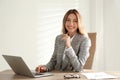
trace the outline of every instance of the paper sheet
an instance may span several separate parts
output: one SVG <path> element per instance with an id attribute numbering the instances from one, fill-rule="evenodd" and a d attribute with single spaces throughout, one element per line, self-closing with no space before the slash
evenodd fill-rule
<path id="1" fill-rule="evenodd" d="M 104 72 L 92 72 L 94 73 L 90 72 L 92 73 L 80 73 L 85 76 L 89 79 L 108 79 L 119 78 L 116 76 L 110 75 Z"/>

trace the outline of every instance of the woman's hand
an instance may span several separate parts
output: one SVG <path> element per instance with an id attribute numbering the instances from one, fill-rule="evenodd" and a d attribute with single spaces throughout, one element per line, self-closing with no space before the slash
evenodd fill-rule
<path id="1" fill-rule="evenodd" d="M 40 66 L 36 67 L 35 71 L 39 73 L 42 72 L 46 72 L 47 71 L 47 67 L 44 65 L 38 65 Z"/>
<path id="2" fill-rule="evenodd" d="M 70 38 L 71 37 L 67 35 L 69 34 L 63 34 L 62 36 L 62 40 L 65 40 L 66 44 L 66 46 L 68 49 L 71 45 Z"/>

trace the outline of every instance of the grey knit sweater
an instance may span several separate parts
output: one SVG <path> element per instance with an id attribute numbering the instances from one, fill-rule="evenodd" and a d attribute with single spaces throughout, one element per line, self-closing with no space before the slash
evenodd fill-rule
<path id="1" fill-rule="evenodd" d="M 46 64 L 46 66 L 48 69 L 48 71 L 54 70 L 55 68 L 55 70 L 70 71 L 80 71 L 82 70 L 84 65 L 86 61 L 89 56 L 89 50 L 91 45 L 91 41 L 90 41 L 89 37 L 83 36 L 85 35 L 81 35 L 77 33 L 76 33 L 71 43 L 72 47 L 71 47 L 67 49 L 65 49 L 66 45 L 65 47 L 65 41 L 62 40 L 62 35 L 59 35 L 56 37 L 55 44 L 54 52 L 52 56 L 50 61 Z M 65 53 L 65 57 L 63 60 L 63 56 Z"/>

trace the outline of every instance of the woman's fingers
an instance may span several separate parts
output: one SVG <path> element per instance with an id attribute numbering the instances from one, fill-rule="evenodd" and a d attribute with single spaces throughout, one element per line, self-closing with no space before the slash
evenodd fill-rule
<path id="1" fill-rule="evenodd" d="M 39 67 L 36 67 L 35 71 L 37 72 L 41 72 L 41 66 L 37 66 Z"/>
<path id="2" fill-rule="evenodd" d="M 62 36 L 62 40 L 65 40 L 69 37 L 68 34 L 63 34 Z"/>
<path id="3" fill-rule="evenodd" d="M 41 65 L 39 66 L 34 70 L 39 73 L 41 72 L 45 72 L 47 70 L 46 66 Z"/>

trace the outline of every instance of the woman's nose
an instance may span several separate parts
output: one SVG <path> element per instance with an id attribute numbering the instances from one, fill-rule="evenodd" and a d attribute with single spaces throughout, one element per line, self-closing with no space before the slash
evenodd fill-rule
<path id="1" fill-rule="evenodd" d="M 70 25 L 73 26 L 74 25 L 73 21 L 70 21 Z"/>

